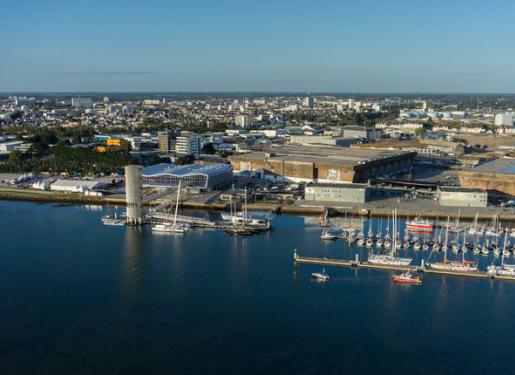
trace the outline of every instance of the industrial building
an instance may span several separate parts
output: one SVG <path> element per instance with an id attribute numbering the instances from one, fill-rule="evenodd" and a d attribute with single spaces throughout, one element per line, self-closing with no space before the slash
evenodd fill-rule
<path id="1" fill-rule="evenodd" d="M 438 199 L 441 206 L 464 207 L 487 207 L 488 197 L 488 192 L 478 189 L 471 189 L 456 187 L 440 187 L 437 193 Z"/>
<path id="2" fill-rule="evenodd" d="M 50 190 L 54 191 L 69 192 L 77 192 L 82 193 L 93 190 L 93 189 L 101 187 L 103 184 L 97 181 L 72 180 L 58 179 L 50 185 Z"/>
<path id="3" fill-rule="evenodd" d="M 385 150 L 367 150 L 328 146 L 305 146 L 283 145 L 279 147 L 271 147 L 268 152 L 255 152 L 230 156 L 229 159 L 233 166 L 234 171 L 239 172 L 243 171 L 262 172 L 263 178 L 282 181 L 302 182 L 357 183 L 362 183 L 379 176 L 390 177 L 408 172 L 416 156 L 416 152 L 409 152 Z"/>
<path id="4" fill-rule="evenodd" d="M 305 201 L 322 202 L 339 202 L 360 203 L 364 203 L 368 201 L 370 197 L 370 188 L 365 184 L 342 184 L 320 183 L 313 183 L 305 186 Z"/>
<path id="5" fill-rule="evenodd" d="M 326 135 L 291 135 L 289 138 L 289 143 L 296 144 L 321 144 L 337 146 L 343 147 L 347 147 L 353 144 L 357 143 L 358 139 L 354 138 L 334 137 Z"/>
<path id="6" fill-rule="evenodd" d="M 357 138 L 371 140 L 376 140 L 381 139 L 382 135 L 382 130 L 378 129 L 374 127 L 368 127 L 356 125 L 347 125 L 342 128 L 342 134 L 344 138 Z"/>
<path id="7" fill-rule="evenodd" d="M 515 158 L 502 158 L 488 161 L 469 170 L 461 171 L 458 172 L 460 183 L 462 187 L 479 189 L 507 194 L 511 196 L 515 196 Z"/>
<path id="8" fill-rule="evenodd" d="M 145 168 L 142 173 L 142 181 L 143 187 L 170 188 L 178 185 L 180 180 L 183 186 L 191 189 L 206 190 L 220 189 L 229 186 L 232 178 L 232 166 L 229 164 L 193 164 L 177 167 L 171 164 L 161 163 Z"/>

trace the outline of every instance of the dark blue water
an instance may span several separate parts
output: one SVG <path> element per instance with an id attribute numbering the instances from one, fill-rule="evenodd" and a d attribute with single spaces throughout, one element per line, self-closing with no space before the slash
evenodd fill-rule
<path id="1" fill-rule="evenodd" d="M 303 217 L 279 216 L 275 221 L 275 230 L 267 234 L 245 238 L 230 237 L 219 231 L 193 231 L 183 236 L 153 235 L 148 228 L 105 227 L 99 223 L 103 212 L 80 207 L 0 201 L 0 374 L 265 374 L 393 374 L 409 372 L 415 374 L 513 374 L 515 362 L 515 283 L 435 276 L 427 276 L 422 287 L 392 285 L 389 272 L 338 268 L 327 268 L 333 279 L 326 284 L 310 282 L 310 273 L 321 269 L 317 266 L 302 265 L 294 269 L 291 250 L 296 247 L 302 255 L 337 257 L 351 254 L 342 241 L 321 243 L 319 229 L 306 227 Z"/>

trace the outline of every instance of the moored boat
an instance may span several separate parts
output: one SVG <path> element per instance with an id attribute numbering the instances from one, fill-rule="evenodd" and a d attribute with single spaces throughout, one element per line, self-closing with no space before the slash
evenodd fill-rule
<path id="1" fill-rule="evenodd" d="M 420 285 L 422 284 L 422 280 L 419 276 L 415 276 L 410 272 L 406 272 L 399 274 L 395 274 L 392 276 L 392 280 L 394 283 L 405 284 L 409 284 Z"/>

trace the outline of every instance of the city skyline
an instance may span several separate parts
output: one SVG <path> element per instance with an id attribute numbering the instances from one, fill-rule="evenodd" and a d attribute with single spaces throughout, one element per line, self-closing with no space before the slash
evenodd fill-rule
<path id="1" fill-rule="evenodd" d="M 0 59 L 0 92 L 279 92 L 378 93 L 512 93 L 515 86 L 515 73 L 511 68 L 515 62 L 515 53 L 508 47 L 515 28 L 511 20 L 515 5 L 505 0 L 491 3 L 456 1 L 451 4 L 441 1 L 421 5 L 402 1 L 384 3 L 370 0 L 359 3 L 329 1 L 317 2 L 281 2 L 263 1 L 251 4 L 230 1 L 214 4 L 204 1 L 193 4 L 153 1 L 143 4 L 133 1 L 104 3 L 96 1 L 83 4 L 60 1 L 12 3 L 2 6 L 7 14 L 18 14 L 24 17 L 6 17 L 0 38 L 5 51 Z"/>

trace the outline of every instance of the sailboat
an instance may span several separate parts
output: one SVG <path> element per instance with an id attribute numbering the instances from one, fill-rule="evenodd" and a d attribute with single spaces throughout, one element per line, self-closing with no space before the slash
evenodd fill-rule
<path id="1" fill-rule="evenodd" d="M 445 238 L 443 247 L 444 251 L 444 258 L 443 262 L 438 262 L 429 264 L 429 267 L 436 270 L 458 272 L 478 272 L 477 263 L 470 261 L 466 261 L 463 252 L 461 261 L 452 261 L 448 260 L 447 255 L 448 247 L 449 227 L 449 216 L 447 219 L 447 224 Z"/>
<path id="2" fill-rule="evenodd" d="M 383 247 L 384 243 L 382 232 L 382 222 L 383 220 L 381 218 L 380 222 L 380 226 L 379 231 L 377 235 L 376 246 L 379 247 Z"/>
<path id="3" fill-rule="evenodd" d="M 321 215 L 319 220 L 320 222 L 320 226 L 323 227 L 328 227 L 329 225 L 329 219 L 328 214 L 329 216 L 329 210 L 327 205 L 324 205 L 324 210 Z"/>
<path id="4" fill-rule="evenodd" d="M 273 217 L 269 212 L 255 212 L 251 214 L 248 213 L 247 190 L 245 186 L 245 192 L 244 199 L 243 210 L 237 213 L 235 208 L 233 211 L 232 197 L 229 202 L 230 209 L 230 213 L 222 213 L 220 214 L 223 220 L 235 226 L 246 227 L 250 230 L 263 231 L 271 229 L 271 221 Z"/>
<path id="5" fill-rule="evenodd" d="M 502 276 L 515 276 L 515 264 L 508 265 L 504 264 L 505 258 L 507 254 L 508 232 L 506 232 L 505 235 L 502 254 L 501 261 L 501 266 L 496 266 L 492 264 L 491 266 L 487 267 L 487 273 L 491 276 L 501 275 Z"/>
<path id="6" fill-rule="evenodd" d="M 177 191 L 177 195 L 175 209 L 174 218 L 173 223 L 165 222 L 166 223 L 157 224 L 152 227 L 152 231 L 158 232 L 173 233 L 184 233 L 190 229 L 190 226 L 187 224 L 183 224 L 177 223 L 178 208 L 180 200 L 181 180 L 179 180 Z"/>
<path id="7" fill-rule="evenodd" d="M 396 256 L 396 249 L 397 237 L 394 236 L 393 241 L 391 245 L 389 254 L 376 254 L 370 255 L 368 259 L 368 263 L 373 264 L 383 265 L 400 266 L 408 266 L 412 262 L 412 258 L 404 258 Z M 393 233 L 397 233 L 397 210 L 395 209 L 392 214 Z"/>

